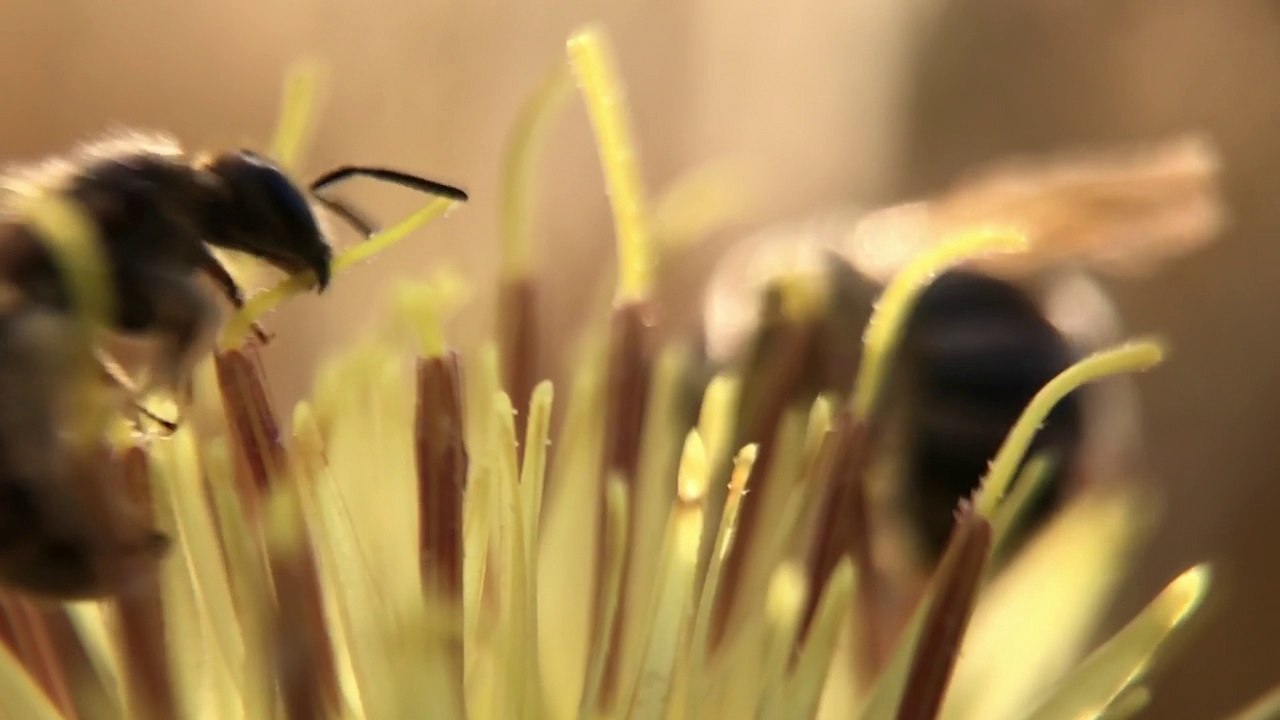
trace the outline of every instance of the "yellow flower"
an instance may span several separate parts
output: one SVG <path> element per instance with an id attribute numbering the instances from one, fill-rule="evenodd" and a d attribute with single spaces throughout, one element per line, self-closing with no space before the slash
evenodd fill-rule
<path id="1" fill-rule="evenodd" d="M 1031 434 L 1055 401 L 1082 382 L 1158 363 L 1159 346 L 1139 341 L 1090 358 L 1046 386 L 1007 441 L 973 503 L 961 507 L 948 553 L 890 656 L 879 658 L 875 640 L 887 629 L 867 544 L 861 482 L 882 369 L 892 355 L 900 318 L 924 283 L 943 266 L 976 252 L 1019 249 L 1017 238 L 965 236 L 918 260 L 888 288 L 866 335 L 865 359 L 852 403 L 775 412 L 768 442 L 734 447 L 742 384 L 728 373 L 709 384 L 695 429 L 679 421 L 687 358 L 677 345 L 651 355 L 645 342 L 656 260 L 649 213 L 604 35 L 590 27 L 569 40 L 569 58 L 599 140 L 619 235 L 620 278 L 610 325 L 587 344 L 562 403 L 548 382 L 534 383 L 528 297 L 538 288 L 525 199 L 534 142 L 570 75 L 557 70 L 521 122 L 509 172 L 504 316 L 498 338 L 472 357 L 450 351 L 441 326 L 463 291 L 456 278 L 407 286 L 385 331 L 330 360 L 282 434 L 252 348 L 238 345 L 250 320 L 290 293 L 290 281 L 258 298 L 228 327 L 223 350 L 200 368 L 190 422 L 170 438 L 153 438 L 121 452 L 131 485 L 177 542 L 155 585 L 130 598 L 43 610 L 14 595 L 1 598 L 0 711 L 10 718 L 470 718 L 958 718 L 1124 718 L 1142 708 L 1156 653 L 1199 605 L 1210 585 L 1208 568 L 1189 568 L 1117 635 L 1089 653 L 1088 638 L 1128 569 L 1144 520 L 1135 490 L 1096 491 L 1073 502 L 998 575 L 987 562 L 1035 485 L 1033 472 L 1005 495 Z M 437 203 L 339 260 L 340 267 L 362 259 L 448 209 Z M 784 288 L 786 314 L 802 318 L 822 288 L 795 281 Z M 1277 709 L 1272 699 L 1251 710 L 1260 718 Z"/>

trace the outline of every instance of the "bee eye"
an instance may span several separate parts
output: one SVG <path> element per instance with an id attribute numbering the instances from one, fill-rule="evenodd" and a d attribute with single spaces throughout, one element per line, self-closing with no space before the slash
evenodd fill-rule
<path id="1" fill-rule="evenodd" d="M 263 164 L 256 167 L 258 180 L 264 190 L 276 206 L 282 210 L 292 232 L 301 233 L 307 236 L 319 234 L 310 205 L 286 175 L 270 165 Z"/>

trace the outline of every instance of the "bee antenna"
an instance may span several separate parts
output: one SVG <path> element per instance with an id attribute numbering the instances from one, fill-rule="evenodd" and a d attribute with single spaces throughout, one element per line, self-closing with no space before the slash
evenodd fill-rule
<path id="1" fill-rule="evenodd" d="M 377 231 L 376 227 L 360 213 L 356 211 L 347 204 L 340 201 L 327 198 L 318 193 L 312 192 L 313 197 L 318 203 L 349 224 L 366 238 L 373 236 Z"/>
<path id="2" fill-rule="evenodd" d="M 325 173 L 311 183 L 310 189 L 313 194 L 333 184 L 354 177 L 367 177 L 413 189 L 427 194 L 436 195 L 459 201 L 468 201 L 468 194 L 462 189 L 422 177 L 385 168 L 358 166 L 343 166 Z"/>

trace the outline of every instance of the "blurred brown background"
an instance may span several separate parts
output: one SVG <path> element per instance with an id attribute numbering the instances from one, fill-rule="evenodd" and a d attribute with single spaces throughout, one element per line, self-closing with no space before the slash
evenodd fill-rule
<path id="1" fill-rule="evenodd" d="M 564 38 L 580 22 L 599 19 L 610 26 L 630 89 L 649 187 L 660 188 L 696 162 L 725 154 L 748 158 L 767 172 L 775 192 L 752 209 L 748 223 L 778 220 L 840 204 L 885 202 L 936 189 L 971 164 L 1007 153 L 1206 129 L 1224 146 L 1235 228 L 1221 244 L 1147 281 L 1115 288 L 1133 329 L 1165 333 L 1175 353 L 1165 367 L 1143 380 L 1154 468 L 1168 489 L 1168 520 L 1115 616 L 1125 619 L 1179 570 L 1203 558 L 1217 562 L 1218 593 L 1206 625 L 1157 683 L 1152 718 L 1215 718 L 1280 679 L 1280 486 L 1274 470 L 1280 457 L 1280 341 L 1274 313 L 1280 298 L 1280 203 L 1272 199 L 1280 185 L 1280 3 L 1270 0 L 851 0 L 785 4 L 738 0 L 519 3 L 388 0 L 232 0 L 204 3 L 9 0 L 0 4 L 0 159 L 17 160 L 54 152 L 112 125 L 168 129 L 193 146 L 264 145 L 270 137 L 284 69 L 299 56 L 316 56 L 330 66 L 325 111 L 306 160 L 308 173 L 345 161 L 397 165 L 466 186 L 475 200 L 447 221 L 343 278 L 324 299 L 301 298 L 270 318 L 279 335 L 269 358 L 279 398 L 292 399 L 309 386 L 314 359 L 365 329 L 391 277 L 413 277 L 444 264 L 476 275 L 477 286 L 495 270 L 498 162 L 516 108 L 551 63 L 561 60 Z M 567 277 L 613 273 L 608 209 L 585 117 L 575 101 L 547 148 L 540 227 L 550 288 L 542 309 L 558 338 L 581 316 L 581 284 Z M 715 252 L 703 248 L 672 279 L 670 312 L 687 307 Z M 351 192 L 375 217 L 396 218 L 420 201 L 406 193 L 360 186 Z M 467 344 L 490 311 L 478 301 L 456 325 L 458 342 Z"/>

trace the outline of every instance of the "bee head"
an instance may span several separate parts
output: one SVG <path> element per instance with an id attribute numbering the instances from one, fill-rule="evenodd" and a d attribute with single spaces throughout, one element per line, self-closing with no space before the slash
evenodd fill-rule
<path id="1" fill-rule="evenodd" d="M 217 155 L 204 168 L 219 181 L 220 192 L 212 210 L 211 226 L 220 229 L 208 240 L 211 244 L 253 255 L 288 273 L 311 270 L 321 291 L 326 288 L 331 274 L 332 250 L 318 223 L 304 192 L 270 161 L 250 151 L 242 150 Z"/>

